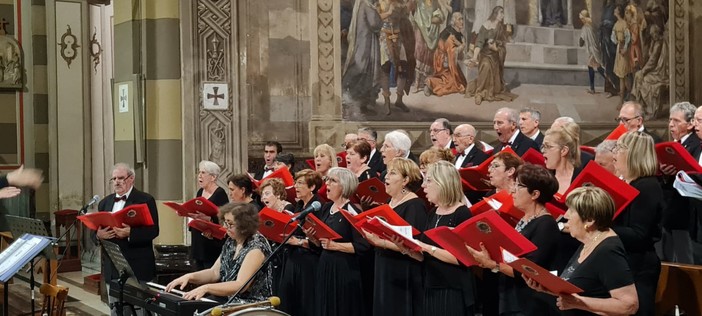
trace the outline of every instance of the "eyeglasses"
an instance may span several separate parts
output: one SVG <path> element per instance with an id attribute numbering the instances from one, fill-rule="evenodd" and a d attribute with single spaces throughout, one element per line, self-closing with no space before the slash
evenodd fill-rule
<path id="1" fill-rule="evenodd" d="M 445 128 L 442 129 L 429 129 L 429 132 L 432 133 L 440 133 L 438 132 L 449 130 Z"/>
<path id="2" fill-rule="evenodd" d="M 562 147 L 559 145 L 552 145 L 544 143 L 545 144 L 542 144 L 540 148 L 541 148 L 542 152 L 544 150 L 549 150 L 556 147 Z"/>
<path id="3" fill-rule="evenodd" d="M 235 228 L 235 224 L 233 223 L 228 222 L 224 221 L 222 225 L 227 229 L 231 229 Z"/>
<path id="4" fill-rule="evenodd" d="M 617 122 L 623 123 L 628 125 L 629 121 L 642 117 L 640 116 L 636 116 L 632 118 L 630 118 L 618 117 L 614 119 L 616 123 Z"/>
<path id="5" fill-rule="evenodd" d="M 110 181 L 115 182 L 121 182 L 125 181 L 131 177 L 131 175 L 130 175 L 126 177 L 114 177 L 110 179 Z"/>
<path id="6" fill-rule="evenodd" d="M 490 169 L 496 169 L 501 167 L 504 166 L 498 163 L 492 163 L 487 167 Z"/>

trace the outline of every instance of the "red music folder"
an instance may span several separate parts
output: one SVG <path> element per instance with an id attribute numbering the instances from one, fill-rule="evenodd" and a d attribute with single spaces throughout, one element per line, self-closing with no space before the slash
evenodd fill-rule
<path id="1" fill-rule="evenodd" d="M 480 243 L 482 242 L 493 260 L 500 262 L 502 259 L 501 249 L 503 248 L 515 254 L 522 255 L 534 251 L 537 247 L 525 237 L 518 232 L 498 215 L 495 211 L 489 211 L 472 217 L 450 231 L 459 238 L 443 236 L 437 239 L 432 238 L 437 234 L 442 234 L 443 229 L 435 232 L 436 228 L 425 232 L 426 235 L 455 256 L 459 260 L 465 260 L 465 254 L 473 260 L 461 261 L 465 266 L 474 265 L 475 261 L 468 252 L 464 245 L 467 244 L 475 249 L 480 249 Z"/>
<path id="2" fill-rule="evenodd" d="M 357 215 L 352 215 L 344 210 L 342 210 L 343 214 L 351 224 L 357 226 L 359 222 L 365 220 L 367 221 L 371 219 L 376 217 L 386 222 L 391 225 L 398 226 L 411 226 L 387 204 L 384 204 L 369 210 L 361 213 Z M 412 226 L 412 236 L 418 235 L 421 232 Z M 350 219 L 346 216 L 352 216 L 352 219 Z"/>
<path id="3" fill-rule="evenodd" d="M 545 208 L 556 221 L 560 220 L 565 214 L 567 210 L 567 206 L 554 199 L 552 202 L 548 202 L 545 204 Z"/>
<path id="4" fill-rule="evenodd" d="M 522 156 L 521 158 L 526 162 L 531 163 L 535 165 L 540 165 L 545 167 L 545 160 L 543 154 L 537 150 L 533 148 L 529 148 Z"/>
<path id="5" fill-rule="evenodd" d="M 202 197 L 197 197 L 181 204 L 174 202 L 164 202 L 164 206 L 165 205 L 171 208 L 176 211 L 178 215 L 186 217 L 197 212 L 203 213 L 208 216 L 217 216 L 218 212 L 218 207 L 206 198 Z"/>
<path id="6" fill-rule="evenodd" d="M 589 153 L 594 156 L 595 156 L 596 152 L 595 151 L 595 147 L 588 146 L 582 145 L 580 147 L 581 152 L 585 152 Z"/>
<path id="7" fill-rule="evenodd" d="M 315 159 L 307 159 L 306 161 L 307 165 L 311 168 L 309 169 L 316 170 L 316 166 Z"/>
<path id="8" fill-rule="evenodd" d="M 188 226 L 199 231 L 203 233 L 210 233 L 212 237 L 221 240 L 226 236 L 227 230 L 222 226 L 218 224 L 208 221 L 198 219 L 194 219 L 188 223 Z"/>
<path id="9" fill-rule="evenodd" d="M 583 292 L 583 290 L 569 282 L 549 272 L 548 270 L 525 258 L 518 258 L 507 251 L 503 250 L 503 256 L 505 259 L 505 263 L 521 273 L 525 276 L 534 280 L 551 293 L 558 294 L 574 294 Z M 514 260 L 507 259 L 513 257 Z"/>
<path id="10" fill-rule="evenodd" d="M 338 153 L 337 153 L 336 157 L 338 166 L 343 168 L 347 167 L 346 160 L 346 155 L 347 155 L 346 151 L 342 151 Z"/>
<path id="11" fill-rule="evenodd" d="M 374 177 L 364 181 L 359 184 L 356 191 L 356 195 L 360 198 L 366 196 L 371 197 L 372 201 L 382 204 L 388 203 L 390 196 L 386 193 L 385 188 L 385 184 L 379 179 Z"/>
<path id="12" fill-rule="evenodd" d="M 467 168 L 462 168 L 458 170 L 462 180 L 464 188 L 476 191 L 489 191 L 493 189 L 493 187 L 490 183 L 488 173 L 489 165 L 493 162 L 495 155 L 491 156 L 482 163 L 480 165 Z M 520 157 L 509 147 L 502 150 L 501 152 L 507 152 L 512 154 L 517 157 Z"/>
<path id="13" fill-rule="evenodd" d="M 77 217 L 85 226 L 92 230 L 97 230 L 101 227 L 120 227 L 124 224 L 134 227 L 149 226 L 153 226 L 154 223 L 148 208 L 147 204 L 137 204 L 128 206 L 121 210 L 113 213 L 107 211 L 91 213 Z"/>
<path id="14" fill-rule="evenodd" d="M 286 200 L 294 205 L 296 202 L 297 194 L 294 186 L 290 186 L 285 188 L 286 194 Z"/>
<path id="15" fill-rule="evenodd" d="M 471 212 L 474 216 L 488 211 L 496 210 L 500 216 L 513 226 L 524 216 L 524 212 L 515 207 L 512 195 L 507 191 L 504 190 L 485 198 L 472 206 L 470 207 Z"/>
<path id="16" fill-rule="evenodd" d="M 617 140 L 624 134 L 628 131 L 625 125 L 624 124 L 620 124 L 604 139 L 607 140 Z"/>
<path id="17" fill-rule="evenodd" d="M 268 239 L 281 244 L 285 236 L 291 234 L 298 226 L 297 222 L 289 223 L 286 228 L 286 225 L 292 217 L 290 214 L 276 211 L 265 206 L 259 213 L 260 222 L 259 225 L 259 232 Z"/>
<path id="18" fill-rule="evenodd" d="M 327 196 L 327 187 L 325 182 L 319 189 L 317 192 L 317 196 L 319 197 L 321 203 L 325 203 L 329 201 L 330 201 Z"/>
<path id="19" fill-rule="evenodd" d="M 562 201 L 564 201 L 570 192 L 576 188 L 588 185 L 594 185 L 608 192 L 614 201 L 615 205 L 615 211 L 614 218 L 616 218 L 631 201 L 639 194 L 638 190 L 612 174 L 594 161 L 590 161 L 581 172 L 573 181 L 571 185 L 563 195 Z"/>
<path id="20" fill-rule="evenodd" d="M 415 229 L 408 225 L 399 225 L 411 228 L 404 232 L 400 232 L 404 228 L 397 227 L 397 225 L 392 225 L 376 217 L 374 217 L 367 220 L 360 221 L 359 223 L 361 228 L 373 233 L 383 239 L 390 241 L 394 238 L 397 237 L 401 239 L 405 247 L 415 251 L 421 251 L 421 246 L 417 243 L 415 239 L 411 237 L 412 233 Z"/>
<path id="21" fill-rule="evenodd" d="M 655 149 L 659 164 L 660 163 L 675 166 L 676 169 L 688 172 L 702 172 L 702 168 L 694 158 L 680 143 L 674 142 L 663 142 L 655 145 Z"/>
<path id="22" fill-rule="evenodd" d="M 262 183 L 267 179 L 274 178 L 278 178 L 282 180 L 286 188 L 294 185 L 294 179 L 287 167 L 282 167 L 265 177 L 260 180 L 256 180 L 249 175 L 250 178 L 255 188 L 259 188 Z"/>
<path id="23" fill-rule="evenodd" d="M 425 231 L 425 235 L 432 240 L 443 249 L 446 250 L 456 257 L 457 260 L 466 266 L 478 265 L 478 263 L 465 247 L 465 241 L 453 231 L 455 229 L 445 226 L 440 226 L 433 229 Z"/>
<path id="24" fill-rule="evenodd" d="M 303 229 L 308 229 L 313 226 L 315 230 L 314 238 L 318 239 L 325 238 L 333 240 L 341 239 L 342 237 L 313 214 L 309 214 L 306 218 L 305 222 L 303 225 Z"/>

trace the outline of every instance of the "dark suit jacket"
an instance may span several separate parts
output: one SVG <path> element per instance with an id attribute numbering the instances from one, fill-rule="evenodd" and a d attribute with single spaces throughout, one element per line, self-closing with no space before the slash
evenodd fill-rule
<path id="1" fill-rule="evenodd" d="M 157 207 L 154 198 L 149 194 L 133 188 L 126 201 L 125 206 L 140 204 L 147 204 L 154 223 L 154 226 L 132 227 L 129 238 L 121 239 L 115 238 L 108 240 L 119 245 L 122 253 L 129 263 L 138 280 L 145 281 L 151 281 L 155 276 L 156 271 L 155 264 L 155 257 L 153 249 L 153 241 L 159 234 L 159 227 Z M 102 260 L 102 266 L 103 280 L 109 280 L 118 278 L 119 274 L 107 255 L 103 251 Z M 115 193 L 105 197 L 98 205 L 98 210 L 102 212 L 111 212 L 114 204 Z M 92 235 L 97 242 L 96 234 L 94 231 Z"/>
<path id="2" fill-rule="evenodd" d="M 534 140 L 540 148 L 543 143 L 544 138 L 544 134 L 543 132 L 539 132 L 538 136 Z"/>
<path id="3" fill-rule="evenodd" d="M 533 148 L 538 151 L 540 151 L 540 149 L 536 142 L 523 134 L 523 133 L 519 132 L 519 133 L 511 145 L 512 150 L 516 153 L 521 157 L 529 148 Z M 495 147 L 494 145 L 493 155 L 499 153 L 503 149 L 503 145 L 499 142 Z"/>
<path id="4" fill-rule="evenodd" d="M 695 158 L 695 160 L 699 161 L 700 154 L 702 153 L 702 147 L 700 138 L 694 132 L 690 134 L 690 135 L 682 144 L 685 149 Z"/>
<path id="5" fill-rule="evenodd" d="M 474 145 L 473 147 L 467 154 L 461 165 L 461 168 L 465 168 L 473 166 L 477 166 L 489 158 L 489 157 L 486 153 L 479 149 Z M 456 161 L 458 158 L 456 156 Z"/>
<path id="6" fill-rule="evenodd" d="M 662 187 L 664 191 L 664 195 L 666 202 L 666 207 L 663 212 L 662 219 L 662 226 L 668 230 L 684 230 L 688 228 L 690 224 L 690 210 L 700 203 L 692 203 L 690 198 L 681 196 L 677 190 L 672 186 L 675 179 L 674 176 L 664 176 Z M 694 132 L 681 144 L 697 161 L 702 150 L 699 137 Z M 671 260 L 673 258 L 664 258 Z"/>
<path id="7" fill-rule="evenodd" d="M 661 137 L 660 137 L 656 134 L 650 131 L 644 127 L 644 128 L 643 132 L 649 134 L 653 139 L 655 144 L 661 143 L 662 141 Z"/>
<path id="8" fill-rule="evenodd" d="M 373 176 L 377 176 L 381 174 L 386 168 L 385 164 L 383 162 L 382 155 L 379 150 L 377 148 L 374 155 L 370 157 L 368 165 L 370 167 L 370 171 Z"/>

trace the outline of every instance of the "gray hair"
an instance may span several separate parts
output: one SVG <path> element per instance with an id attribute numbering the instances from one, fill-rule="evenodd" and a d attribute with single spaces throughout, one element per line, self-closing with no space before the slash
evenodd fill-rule
<path id="1" fill-rule="evenodd" d="M 692 122 L 693 117 L 696 110 L 696 107 L 692 104 L 690 102 L 684 101 L 685 102 L 681 102 L 675 103 L 672 107 L 671 105 L 670 112 L 671 114 L 675 112 L 681 112 L 684 114 L 685 120 L 687 123 Z"/>
<path id="2" fill-rule="evenodd" d="M 576 123 L 574 119 L 571 117 L 565 116 L 561 116 L 563 117 L 559 117 L 554 120 L 554 123 L 558 122 L 560 124 L 564 125 L 568 123 Z"/>
<path id="3" fill-rule="evenodd" d="M 211 161 L 205 160 L 203 160 L 199 162 L 198 166 L 199 170 L 203 171 L 215 177 L 218 177 L 221 172 L 221 168 L 215 163 Z"/>
<path id="4" fill-rule="evenodd" d="M 521 113 L 528 113 L 531 115 L 532 119 L 536 121 L 540 121 L 541 115 L 540 111 L 536 109 L 527 107 L 528 108 L 523 108 L 518 112 Z"/>
<path id="5" fill-rule="evenodd" d="M 616 147 L 617 141 L 615 140 L 605 140 L 595 147 L 595 154 L 600 153 L 613 152 L 615 145 Z"/>
<path id="6" fill-rule="evenodd" d="M 437 122 L 442 124 L 442 127 L 448 130 L 450 135 L 453 134 L 453 130 L 451 124 L 449 120 L 445 118 L 438 118 L 433 122 Z"/>
<path id="7" fill-rule="evenodd" d="M 349 169 L 345 168 L 338 167 L 334 167 L 329 169 L 327 173 L 327 178 L 334 177 L 338 178 L 339 183 L 342 187 L 342 191 L 341 194 L 343 198 L 350 198 L 355 192 L 357 188 L 358 184 L 358 179 Z"/>
<path id="8" fill-rule="evenodd" d="M 400 156 L 404 158 L 408 156 L 411 145 L 411 141 L 409 137 L 403 132 L 398 130 L 394 130 L 386 134 L 384 138 L 384 142 L 389 142 L 400 152 Z"/>
<path id="9" fill-rule="evenodd" d="M 503 107 L 503 108 L 498 109 L 496 113 L 501 112 L 506 112 L 506 113 L 508 116 L 509 121 L 516 124 L 519 122 L 519 112 L 516 110 L 512 108 L 507 107 Z"/>
<path id="10" fill-rule="evenodd" d="M 370 135 L 372 139 L 373 140 L 377 140 L 377 133 L 373 128 L 369 127 L 361 127 L 363 128 L 359 128 L 357 132 L 358 134 L 365 133 Z"/>
<path id="11" fill-rule="evenodd" d="M 117 163 L 113 166 L 112 170 L 114 173 L 114 171 L 119 169 L 126 170 L 128 175 L 129 176 L 133 176 L 135 175 L 135 171 L 129 164 L 125 163 Z"/>

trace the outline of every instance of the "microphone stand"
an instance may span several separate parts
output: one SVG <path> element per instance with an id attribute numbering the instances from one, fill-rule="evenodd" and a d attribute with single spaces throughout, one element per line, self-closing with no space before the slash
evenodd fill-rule
<path id="1" fill-rule="evenodd" d="M 256 278 L 257 274 L 263 270 L 270 262 L 282 248 L 293 235 L 293 231 L 285 237 L 281 244 L 280 244 L 272 250 L 272 253 L 268 256 L 257 270 L 247 280 L 235 293 L 232 297 L 236 297 L 239 294 Z M 305 221 L 306 215 L 298 219 L 298 228 Z M 283 233 L 285 231 L 289 223 L 284 226 Z"/>

